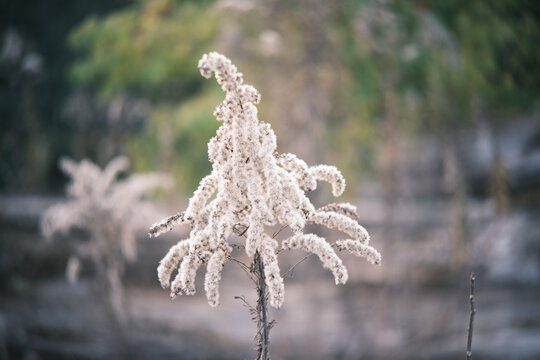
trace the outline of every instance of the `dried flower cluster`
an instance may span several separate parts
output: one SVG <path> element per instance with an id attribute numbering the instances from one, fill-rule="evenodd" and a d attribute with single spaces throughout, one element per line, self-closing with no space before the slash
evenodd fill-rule
<path id="1" fill-rule="evenodd" d="M 120 251 L 125 259 L 133 260 L 136 256 L 135 230 L 140 228 L 143 217 L 154 211 L 150 204 L 140 198 L 157 187 L 169 187 L 173 182 L 168 176 L 161 174 L 143 174 L 133 175 L 121 181 L 116 181 L 118 174 L 130 167 L 127 158 L 121 156 L 114 158 L 102 171 L 98 166 L 86 159 L 78 163 L 72 160 L 65 158 L 60 161 L 60 167 L 72 180 L 67 189 L 70 200 L 52 206 L 43 214 L 41 225 L 42 232 L 46 238 L 51 238 L 55 233 L 65 234 L 72 229 L 82 229 L 89 233 L 89 241 L 79 244 L 74 255 L 69 259 L 66 271 L 66 275 L 71 282 L 76 281 L 80 264 L 79 258 L 91 258 L 99 273 L 104 273 L 108 277 L 117 277 L 123 261 L 116 255 Z M 110 279 L 113 283 L 120 279 Z"/>
<path id="2" fill-rule="evenodd" d="M 340 196 L 345 188 L 345 181 L 338 169 L 333 166 L 321 165 L 310 167 L 303 161 L 292 154 L 277 154 L 276 149 L 276 137 L 270 125 L 258 120 L 256 104 L 260 101 L 260 95 L 256 89 L 243 83 L 243 77 L 229 59 L 220 54 L 213 52 L 203 56 L 199 63 L 200 73 L 207 79 L 213 74 L 226 93 L 225 100 L 215 109 L 214 116 L 223 123 L 208 145 L 208 154 L 213 166 L 211 174 L 202 179 L 185 212 L 174 215 L 151 227 L 149 236 L 156 236 L 171 229 L 179 223 L 189 223 L 192 227 L 189 238 L 181 241 L 170 250 L 158 266 L 158 276 L 162 286 L 171 289 L 171 296 L 195 293 L 195 278 L 198 267 L 207 263 L 205 288 L 209 305 L 216 306 L 219 302 L 218 285 L 224 263 L 229 259 L 232 249 L 226 239 L 239 227 L 245 229 L 247 255 L 252 258 L 257 251 L 262 258 L 266 282 L 269 289 L 271 305 L 279 309 L 284 300 L 284 286 L 276 255 L 280 249 L 302 249 L 317 255 L 325 267 L 331 269 L 337 285 L 345 283 L 348 277 L 346 269 L 330 244 L 324 239 L 313 234 L 304 234 L 303 229 L 306 223 L 320 224 L 346 233 L 351 239 L 337 241 L 335 245 L 339 250 L 347 250 L 375 264 L 380 263 L 381 255 L 369 245 L 369 233 L 357 223 L 356 208 L 350 204 L 332 204 L 316 210 L 303 192 L 316 189 L 318 181 L 330 182 L 334 196 Z M 280 244 L 264 233 L 264 227 L 278 224 L 290 227 L 294 235 Z M 178 272 L 171 284 L 172 274 L 178 267 Z"/>

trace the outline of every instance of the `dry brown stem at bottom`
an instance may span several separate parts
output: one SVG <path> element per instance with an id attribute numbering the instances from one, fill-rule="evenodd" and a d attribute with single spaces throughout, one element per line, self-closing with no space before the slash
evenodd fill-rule
<path id="1" fill-rule="evenodd" d="M 268 319 L 268 292 L 265 280 L 264 265 L 259 252 L 257 251 L 249 268 L 251 274 L 250 279 L 255 283 L 257 294 L 257 303 L 255 307 L 249 304 L 243 296 L 235 296 L 235 299 L 240 299 L 249 310 L 253 320 L 257 326 L 256 334 L 254 338 L 256 342 L 255 350 L 257 351 L 256 360 L 270 360 L 269 349 L 269 332 L 276 322 Z"/>
<path id="2" fill-rule="evenodd" d="M 265 279 L 263 262 L 258 251 L 255 253 L 251 271 L 256 276 L 257 282 L 257 293 L 258 297 L 256 309 L 257 311 L 257 333 L 255 339 L 257 342 L 256 349 L 258 353 L 257 359 L 265 360 L 270 359 L 268 347 L 269 343 L 269 332 L 272 324 L 268 322 L 268 317 L 267 313 L 268 309 L 268 294 Z"/>

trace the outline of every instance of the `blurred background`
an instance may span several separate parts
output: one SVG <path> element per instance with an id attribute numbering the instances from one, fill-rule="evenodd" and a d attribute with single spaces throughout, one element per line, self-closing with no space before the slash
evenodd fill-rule
<path id="1" fill-rule="evenodd" d="M 262 94 L 258 118 L 270 123 L 278 136 L 278 151 L 294 153 L 311 165 L 322 163 L 336 165 L 348 179 L 344 200 L 359 206 L 360 222 L 371 232 L 373 245 L 383 254 L 383 266 L 373 267 L 361 259 L 342 255 L 351 277 L 345 286 L 335 286 L 330 273 L 313 257 L 299 265 L 285 281 L 286 297 L 284 308 L 269 312 L 277 322 L 272 330 L 270 349 L 273 359 L 453 359 L 465 357 L 469 311 L 469 273 L 476 271 L 476 316 L 473 341 L 474 359 L 540 359 L 540 47 L 540 3 L 533 0 L 421 0 L 407 1 L 375 0 L 266 0 L 92 0 L 0 0 L 0 359 L 116 359 L 116 345 L 100 293 L 93 290 L 95 270 L 86 265 L 78 283 L 70 286 L 63 275 L 76 234 L 47 243 L 39 233 L 39 216 L 51 205 L 65 200 L 66 179 L 57 166 L 60 156 L 91 160 L 103 167 L 114 155 L 128 155 L 134 172 L 167 171 L 175 177 L 176 189 L 153 199 L 165 215 L 183 209 L 200 179 L 211 170 L 205 147 L 219 125 L 211 113 L 224 97 L 215 80 L 206 81 L 200 75 L 196 64 L 203 53 L 214 50 L 227 55 Z M 252 359 L 255 329 L 247 309 L 234 296 L 253 298 L 255 290 L 238 266 L 231 262 L 224 267 L 220 308 L 208 307 L 201 282 L 196 296 L 171 300 L 155 278 L 157 262 L 188 228 L 158 239 L 147 239 L 143 228 L 160 219 L 159 213 L 144 225 L 138 237 L 139 256 L 124 271 L 125 305 L 129 318 L 124 340 L 128 359 Z M 311 197 L 316 206 L 334 202 L 325 184 Z M 292 252 L 281 257 L 282 272 L 304 256 L 302 252 Z M 315 228 L 332 241 L 340 235 Z"/>

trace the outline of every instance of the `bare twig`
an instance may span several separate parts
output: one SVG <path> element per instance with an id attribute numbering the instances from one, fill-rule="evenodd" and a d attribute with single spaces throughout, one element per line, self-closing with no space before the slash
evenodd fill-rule
<path id="1" fill-rule="evenodd" d="M 230 255 L 229 259 L 237 263 L 245 270 L 249 271 L 250 269 L 250 267 L 246 264 L 240 260 L 237 259 L 231 256 Z"/>
<path id="2" fill-rule="evenodd" d="M 257 283 L 257 279 L 255 277 L 254 278 L 250 272 L 250 267 L 248 266 L 243 262 L 231 256 L 229 259 L 237 263 L 248 276 L 254 283 Z"/>
<path id="3" fill-rule="evenodd" d="M 476 310 L 474 306 L 474 289 L 475 275 L 473 271 L 470 276 L 471 285 L 470 296 L 469 295 L 470 303 L 470 315 L 468 333 L 467 347 L 466 356 L 466 360 L 470 360 L 472 356 L 472 352 L 471 348 L 472 344 L 473 326 Z"/>
<path id="4" fill-rule="evenodd" d="M 282 231 L 288 227 L 290 225 L 283 225 L 279 230 L 272 235 L 272 238 L 275 239 L 275 237 L 281 233 L 281 231 Z"/>
<path id="5" fill-rule="evenodd" d="M 250 311 L 250 313 L 253 309 L 253 308 L 247 301 L 244 296 L 234 296 L 234 300 L 235 299 L 241 300 L 244 304 Z"/>
<path id="6" fill-rule="evenodd" d="M 283 275 L 283 277 L 287 276 L 289 273 L 292 278 L 292 273 L 295 267 L 297 266 L 306 260 L 313 255 L 315 254 L 311 253 L 305 256 L 300 260 L 290 267 Z"/>
<path id="7" fill-rule="evenodd" d="M 235 224 L 233 227 L 233 231 L 236 235 L 240 236 L 244 236 L 247 231 L 249 228 L 250 227 L 242 224 Z M 241 227 L 243 228 L 238 228 Z"/>

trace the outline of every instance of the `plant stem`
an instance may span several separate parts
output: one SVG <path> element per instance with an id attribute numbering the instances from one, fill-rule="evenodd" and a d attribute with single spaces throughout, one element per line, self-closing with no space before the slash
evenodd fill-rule
<path id="1" fill-rule="evenodd" d="M 270 359 L 268 349 L 270 328 L 267 315 L 267 302 L 268 298 L 264 272 L 264 266 L 262 260 L 258 251 L 257 251 L 254 256 L 252 272 L 253 271 L 257 279 L 257 289 L 258 297 L 256 309 L 258 318 L 258 327 L 256 339 L 257 341 L 257 349 L 258 353 L 257 360 L 266 360 Z"/>
<path id="2" fill-rule="evenodd" d="M 474 318 L 476 311 L 475 307 L 474 306 L 474 287 L 475 275 L 473 271 L 470 276 L 471 283 L 470 300 L 470 315 L 468 333 L 467 349 L 466 356 L 466 360 L 470 360 L 472 356 L 472 349 L 471 351 L 472 342 L 473 328 Z"/>

